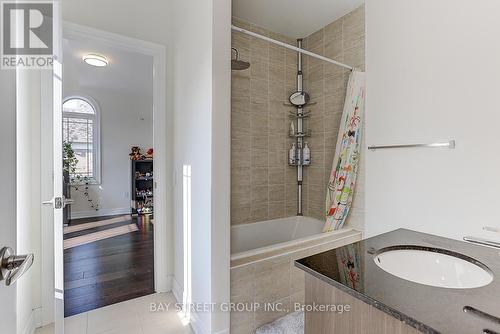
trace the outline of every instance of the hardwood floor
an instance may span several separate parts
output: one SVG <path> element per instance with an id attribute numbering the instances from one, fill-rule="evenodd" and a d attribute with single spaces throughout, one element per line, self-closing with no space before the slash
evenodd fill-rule
<path id="1" fill-rule="evenodd" d="M 118 226 L 136 223 L 139 229 L 138 231 L 83 245 L 64 250 L 64 268 L 65 292 L 64 301 L 66 317 L 70 316 L 112 304 L 154 293 L 154 268 L 153 225 L 148 217 L 139 216 L 129 220 L 76 232 L 65 234 L 64 239 L 100 231 Z M 73 220 L 70 226 L 111 218 L 110 217 Z"/>

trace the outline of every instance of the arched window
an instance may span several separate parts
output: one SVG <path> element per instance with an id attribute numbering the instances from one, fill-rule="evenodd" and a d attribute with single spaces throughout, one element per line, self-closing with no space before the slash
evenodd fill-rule
<path id="1" fill-rule="evenodd" d="M 73 96 L 65 99 L 63 103 L 63 141 L 70 144 L 78 161 L 74 172 L 70 172 L 70 179 L 75 183 L 100 183 L 100 135 L 99 110 L 97 104 L 88 98 Z"/>

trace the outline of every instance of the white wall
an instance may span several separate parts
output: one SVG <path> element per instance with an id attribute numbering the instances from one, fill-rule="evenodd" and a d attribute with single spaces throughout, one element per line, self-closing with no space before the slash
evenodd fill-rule
<path id="1" fill-rule="evenodd" d="M 500 195 L 500 157 L 498 153 L 500 115 L 496 102 L 500 87 L 500 45 L 497 41 L 500 28 L 500 2 L 493 0 L 474 1 L 458 0 L 366 0 L 367 39 L 366 52 L 367 82 L 367 144 L 422 143 L 456 139 L 457 150 L 425 149 L 367 151 L 366 235 L 370 236 L 401 227 L 459 239 L 468 234 L 494 239 L 495 235 L 480 231 L 484 225 L 500 227 Z"/>
<path id="2" fill-rule="evenodd" d="M 86 197 L 79 191 L 71 190 L 71 196 L 76 202 L 71 207 L 72 218 L 130 213 L 131 179 L 131 164 L 129 156 L 131 146 L 141 146 L 141 152 L 145 153 L 148 148 L 153 147 L 153 117 L 152 97 L 100 89 L 98 90 L 91 88 L 68 84 L 66 80 L 73 80 L 65 76 L 63 81 L 64 89 L 64 96 L 79 95 L 90 96 L 99 104 L 101 124 L 101 184 L 89 186 L 89 197 L 99 202 L 99 210 L 95 211 L 90 206 Z"/>
<path id="3" fill-rule="evenodd" d="M 230 187 L 230 169 L 231 151 L 230 147 L 231 111 L 231 84 L 230 55 L 227 51 L 231 46 L 231 2 L 227 0 L 214 2 L 212 44 L 213 45 L 212 108 L 212 231 L 212 289 L 213 301 L 222 303 L 230 301 Z M 229 323 L 230 313 L 216 313 L 212 320 L 212 331 L 216 333 L 229 332 Z"/>
<path id="4" fill-rule="evenodd" d="M 175 0 L 174 5 L 174 22 L 173 38 L 175 53 L 175 81 L 174 85 L 175 107 L 176 113 L 175 126 L 176 130 L 175 163 L 176 175 L 181 175 L 183 164 L 191 165 L 192 169 L 192 275 L 192 302 L 229 302 L 229 183 L 230 83 L 230 30 L 230 0 L 208 2 Z M 213 333 L 227 332 L 229 325 L 229 314 L 220 314 L 196 313 L 193 318 L 195 330 L 202 328 Z M 182 212 L 176 210 L 176 240 L 181 240 Z M 182 183 L 177 182 L 176 193 L 176 208 L 182 208 Z M 176 256 L 176 270 L 175 277 L 182 277 L 180 258 Z M 176 254 L 182 254 L 182 245 L 176 243 Z"/>
<path id="5" fill-rule="evenodd" d="M 228 29 L 230 24 L 230 1 L 189 1 L 179 0 L 174 2 L 174 20 L 173 39 L 175 52 L 174 59 L 175 67 L 174 100 L 176 113 L 175 124 L 176 131 L 175 142 L 175 172 L 177 176 L 182 175 L 182 165 L 190 165 L 192 169 L 192 234 L 191 243 L 192 247 L 191 272 L 192 280 L 191 293 L 193 302 L 229 301 L 229 156 L 230 75 L 229 68 L 230 33 Z M 208 313 L 195 313 L 193 317 L 194 327 L 209 329 L 213 332 L 228 330 L 228 316 L 219 318 Z M 181 257 L 183 245 L 176 242 L 176 278 L 183 277 Z M 182 240 L 182 211 L 176 209 L 176 240 Z M 176 208 L 182 208 L 182 183 L 177 181 L 176 193 Z"/>

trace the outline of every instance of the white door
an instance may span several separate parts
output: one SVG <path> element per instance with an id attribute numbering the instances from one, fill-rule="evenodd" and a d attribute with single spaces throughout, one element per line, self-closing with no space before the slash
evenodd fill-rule
<path id="1" fill-rule="evenodd" d="M 41 217 L 43 242 L 47 246 L 42 249 L 42 266 L 51 268 L 42 272 L 42 316 L 44 323 L 55 321 L 54 334 L 64 334 L 64 272 L 63 249 L 63 209 L 66 204 L 63 194 L 62 116 L 62 21 L 60 9 L 60 2 L 56 0 L 54 4 L 53 36 L 54 46 L 54 61 L 52 71 L 43 71 L 40 80 L 41 100 L 40 98 L 41 110 L 40 132 L 41 144 L 40 177 L 41 196 L 44 206 Z"/>
<path id="2" fill-rule="evenodd" d="M 64 321 L 63 304 L 63 277 L 62 214 L 58 197 L 62 197 L 62 145 L 61 96 L 62 92 L 60 56 L 61 36 L 60 32 L 61 20 L 58 0 L 53 2 L 53 18 L 43 17 L 53 22 L 53 35 L 55 60 L 53 70 L 0 70 L 0 93 L 1 113 L 0 132 L 3 155 L 1 167 L 3 179 L 0 206 L 3 217 L 0 223 L 0 257 L 4 247 L 11 247 L 14 254 L 23 255 L 29 252 L 34 254 L 34 265 L 17 281 L 6 287 L 7 279 L 0 280 L 0 300 L 2 304 L 0 308 L 0 333 L 19 334 L 32 331 L 34 327 L 53 323 L 54 333 L 62 334 Z M 42 201 L 51 201 L 57 205 L 42 205 Z"/>
<path id="3" fill-rule="evenodd" d="M 4 71 L 0 70 L 0 99 L 1 103 L 0 142 L 5 159 L 1 159 L 5 162 L 0 165 L 1 175 L 15 175 L 15 119 L 16 115 L 15 100 L 15 71 Z M 15 192 L 15 177 L 6 177 L 2 186 L 0 207 L 3 217 L 0 221 L 0 248 L 9 247 L 16 249 L 16 228 L 15 203 L 13 195 Z M 15 285 L 7 287 L 4 282 L 0 282 L 0 300 L 2 304 L 0 308 L 0 322 L 5 333 L 16 333 L 16 290 Z"/>

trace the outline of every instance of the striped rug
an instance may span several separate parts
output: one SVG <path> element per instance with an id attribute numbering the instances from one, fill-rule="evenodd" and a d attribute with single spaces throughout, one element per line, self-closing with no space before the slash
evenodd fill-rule
<path id="1" fill-rule="evenodd" d="M 121 226 L 104 230 L 102 231 L 91 233 L 84 235 L 71 238 L 64 240 L 64 249 L 67 249 L 86 244 L 109 238 L 126 234 L 138 231 L 138 228 L 136 224 L 129 224 Z"/>
<path id="2" fill-rule="evenodd" d="M 131 220 L 131 219 L 130 215 L 124 215 L 122 216 L 116 217 L 108 219 L 92 222 L 80 224 L 77 225 L 64 227 L 64 234 L 66 234 L 93 228 L 100 227 L 120 222 Z"/>

